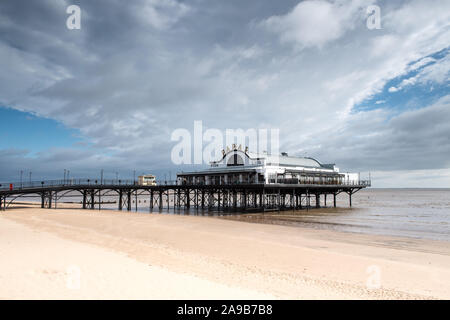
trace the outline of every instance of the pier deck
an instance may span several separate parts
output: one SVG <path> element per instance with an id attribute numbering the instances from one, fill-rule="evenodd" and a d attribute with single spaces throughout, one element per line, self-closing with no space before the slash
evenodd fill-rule
<path id="1" fill-rule="evenodd" d="M 182 208 L 197 208 L 230 211 L 245 211 L 288 210 L 327 206 L 327 196 L 331 197 L 333 206 L 336 207 L 336 196 L 341 193 L 346 193 L 349 197 L 349 206 L 352 207 L 352 194 L 371 185 L 370 181 L 361 181 L 344 184 L 265 184 L 261 183 L 243 184 L 193 185 L 170 183 L 159 184 L 154 186 L 146 186 L 140 185 L 133 181 L 122 181 L 118 180 L 100 181 L 93 179 L 73 179 L 69 181 L 59 181 L 55 180 L 15 184 L 0 184 L 0 210 L 5 210 L 18 200 L 28 196 L 40 198 L 42 208 L 57 208 L 57 202 L 71 194 L 81 198 L 80 204 L 83 209 L 101 209 L 103 197 L 117 196 L 118 210 L 132 210 L 133 204 L 137 211 L 138 198 L 147 197 L 149 209 Z"/>

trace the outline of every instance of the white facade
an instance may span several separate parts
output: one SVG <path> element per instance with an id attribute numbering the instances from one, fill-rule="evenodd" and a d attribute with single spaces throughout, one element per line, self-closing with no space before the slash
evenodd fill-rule
<path id="1" fill-rule="evenodd" d="M 223 155 L 221 159 L 210 163 L 211 167 L 205 170 L 179 173 L 177 177 L 179 184 L 203 184 L 207 185 L 220 184 L 247 184 L 260 183 L 271 184 L 275 183 L 294 184 L 351 184 L 359 181 L 359 173 L 340 173 L 338 168 L 333 164 L 322 164 L 313 158 L 303 157 L 291 157 L 284 153 L 280 156 L 276 156 L 265 153 L 261 154 L 252 153 L 233 146 L 232 150 L 223 151 Z"/>
<path id="2" fill-rule="evenodd" d="M 156 185 L 156 177 L 153 175 L 150 174 L 146 175 L 138 176 L 138 185 L 147 186 L 152 186 Z"/>

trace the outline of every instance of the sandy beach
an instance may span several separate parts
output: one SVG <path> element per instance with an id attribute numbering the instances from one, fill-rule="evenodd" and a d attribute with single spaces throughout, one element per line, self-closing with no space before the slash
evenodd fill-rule
<path id="1" fill-rule="evenodd" d="M 210 217 L 64 209 L 15 208 L 0 213 L 0 298 L 5 299 L 311 299 L 450 299 L 450 246 L 448 242 L 350 233 L 276 225 L 250 223 Z"/>

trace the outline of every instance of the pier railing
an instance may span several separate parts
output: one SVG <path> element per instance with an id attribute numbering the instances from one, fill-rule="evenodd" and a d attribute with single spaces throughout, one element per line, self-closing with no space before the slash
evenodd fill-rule
<path id="1" fill-rule="evenodd" d="M 190 186 L 195 185 L 246 185 L 253 184 L 264 185 L 262 184 L 269 185 L 275 184 L 288 185 L 327 185 L 340 186 L 338 185 L 345 186 L 352 186 L 371 187 L 371 180 L 353 180 L 337 182 L 329 181 L 315 181 L 292 179 L 276 179 L 278 180 L 270 179 L 269 183 L 261 182 L 256 182 L 240 181 L 230 182 L 226 183 L 222 182 L 218 184 L 211 183 L 207 184 L 204 182 L 195 182 L 197 183 L 189 182 L 182 182 L 181 185 L 186 185 Z"/>
<path id="2" fill-rule="evenodd" d="M 139 186 L 138 181 L 130 179 L 77 179 L 72 179 L 32 181 L 12 182 L 0 183 L 0 190 L 15 190 L 32 189 L 50 187 L 79 186 Z M 371 180 L 343 181 L 339 182 L 331 181 L 313 181 L 293 179 L 279 179 L 275 181 L 269 181 L 268 185 L 275 184 L 300 185 L 333 185 L 352 186 L 371 187 Z M 156 186 L 173 185 L 187 186 L 198 185 L 205 185 L 205 183 L 195 183 L 183 182 L 175 180 L 160 180 L 156 181 Z M 265 182 L 259 182 L 237 181 L 238 182 L 226 183 L 222 182 L 218 185 L 232 185 L 265 184 Z M 211 182 L 207 185 L 213 185 Z"/>
<path id="3" fill-rule="evenodd" d="M 126 186 L 130 185 L 137 185 L 139 181 L 135 181 L 127 179 L 124 180 L 120 179 L 77 179 L 72 179 L 48 180 L 30 181 L 14 182 L 0 183 L 0 190 L 14 190 L 29 189 L 47 187 L 73 186 L 106 185 L 122 185 Z"/>

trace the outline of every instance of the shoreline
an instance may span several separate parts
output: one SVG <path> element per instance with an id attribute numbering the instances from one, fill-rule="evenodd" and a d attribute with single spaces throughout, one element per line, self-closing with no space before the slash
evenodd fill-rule
<path id="1" fill-rule="evenodd" d="M 155 214 L 198 217 L 209 217 L 233 221 L 247 222 L 253 224 L 260 224 L 286 226 L 303 229 L 314 230 L 321 230 L 358 235 L 364 235 L 385 237 L 402 238 L 417 240 L 422 240 L 441 241 L 450 243 L 450 237 L 440 237 L 426 233 L 419 236 L 420 230 L 377 229 L 370 225 L 357 225 L 338 220 L 320 220 L 320 217 L 324 217 L 336 215 L 347 215 L 353 213 L 357 215 L 371 209 L 367 207 L 340 207 L 334 208 L 330 206 L 317 208 L 312 207 L 311 209 L 257 212 L 221 211 L 206 209 L 190 210 L 182 209 L 166 208 L 150 210 L 142 207 L 138 207 L 137 212 L 134 208 L 130 211 L 123 210 L 121 211 L 115 208 L 102 207 L 102 210 L 94 209 L 80 209 L 81 204 L 77 202 L 58 202 L 57 210 L 64 209 L 87 210 L 87 212 L 107 212 L 149 214 Z M 13 203 L 15 204 L 6 211 L 29 208 L 40 209 L 41 202 L 27 201 Z"/>
<path id="2" fill-rule="evenodd" d="M 150 264 L 166 271 L 216 283 L 218 288 L 225 286 L 239 292 L 247 292 L 249 300 L 258 296 L 286 299 L 404 299 L 450 298 L 450 292 L 450 254 L 447 242 L 398 237 L 380 236 L 308 228 L 255 223 L 248 223 L 215 217 L 165 214 L 146 214 L 108 210 L 98 211 L 88 211 L 80 209 L 55 209 L 18 208 L 1 213 L 0 219 L 13 222 L 32 230 L 33 234 L 44 237 L 50 235 L 59 239 L 117 254 L 124 255 L 137 263 Z M 368 288 L 367 284 L 374 275 L 372 268 L 380 271 L 381 288 Z M 210 297 L 209 290 L 204 291 L 204 298 Z M 0 296 L 7 298 L 7 292 L 1 291 Z M 20 274 L 11 274 L 13 278 L 20 278 Z M 28 288 L 22 288 L 26 297 Z M 26 239 L 29 232 L 23 231 Z"/>

